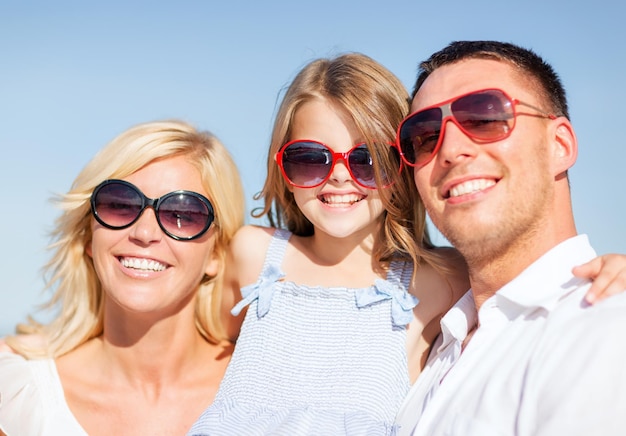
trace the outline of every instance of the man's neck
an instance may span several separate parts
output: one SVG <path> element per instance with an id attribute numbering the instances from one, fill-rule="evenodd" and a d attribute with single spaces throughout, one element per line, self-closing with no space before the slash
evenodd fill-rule
<path id="1" fill-rule="evenodd" d="M 467 259 L 469 271 L 471 287 L 477 311 L 483 303 L 508 283 L 515 279 L 528 267 L 557 245 L 569 238 L 575 236 L 575 232 L 567 235 L 561 235 L 557 238 L 546 238 L 542 239 L 537 237 L 524 243 L 510 245 L 506 251 L 499 255 L 483 259 L 471 258 Z"/>

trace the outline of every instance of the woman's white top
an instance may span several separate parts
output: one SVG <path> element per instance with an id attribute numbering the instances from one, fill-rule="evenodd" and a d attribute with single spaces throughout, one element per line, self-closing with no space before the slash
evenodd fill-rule
<path id="1" fill-rule="evenodd" d="M 71 412 L 65 399 L 63 390 L 54 359 L 44 359 L 28 360 L 19 355 L 7 352 L 0 352 L 0 429 L 8 436 L 87 436 L 86 432 L 80 425 Z"/>

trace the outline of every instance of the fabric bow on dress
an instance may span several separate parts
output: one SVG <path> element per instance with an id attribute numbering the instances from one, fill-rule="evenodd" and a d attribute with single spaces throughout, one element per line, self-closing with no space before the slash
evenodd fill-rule
<path id="1" fill-rule="evenodd" d="M 414 296 L 406 291 L 403 286 L 399 286 L 387 280 L 377 279 L 373 287 L 368 289 L 367 292 L 360 292 L 356 294 L 356 303 L 357 307 L 362 308 L 386 300 L 391 299 L 391 316 L 394 326 L 399 327 L 404 327 L 411 322 L 413 315 L 412 309 L 418 304 L 419 300 Z"/>
<path id="2" fill-rule="evenodd" d="M 267 314 L 270 308 L 275 289 L 273 284 L 284 277 L 285 275 L 278 267 L 271 265 L 267 267 L 263 276 L 255 283 L 241 288 L 243 299 L 233 307 L 230 314 L 237 316 L 244 307 L 248 305 L 256 299 L 258 299 L 257 308 L 257 317 L 261 318 Z"/>

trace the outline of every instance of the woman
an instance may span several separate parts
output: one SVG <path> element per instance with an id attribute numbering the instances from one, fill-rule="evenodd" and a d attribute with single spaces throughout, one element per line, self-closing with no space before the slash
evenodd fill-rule
<path id="1" fill-rule="evenodd" d="M 62 212 L 54 232 L 53 257 L 46 267 L 49 287 L 56 289 L 48 307 L 59 308 L 57 317 L 45 325 L 32 322 L 17 331 L 32 334 L 6 338 L 7 344 L 19 354 L 0 354 L 0 429 L 8 434 L 84 435 L 113 434 L 184 434 L 206 406 L 211 404 L 229 360 L 238 325 L 228 326 L 222 320 L 222 307 L 232 307 L 235 297 L 222 294 L 222 277 L 226 245 L 243 222 L 244 202 L 238 171 L 229 153 L 215 137 L 180 121 L 144 123 L 127 130 L 102 149 L 77 177 L 69 193 L 59 199 Z"/>

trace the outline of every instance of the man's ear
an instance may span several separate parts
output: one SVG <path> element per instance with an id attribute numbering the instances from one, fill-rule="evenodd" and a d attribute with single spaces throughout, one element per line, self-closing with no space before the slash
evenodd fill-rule
<path id="1" fill-rule="evenodd" d="M 553 175 L 556 177 L 564 173 L 573 166 L 577 159 L 578 151 L 578 147 L 576 135 L 572 125 L 568 119 L 564 117 L 560 117 L 553 121 L 554 125 L 552 130 L 553 156 Z"/>

